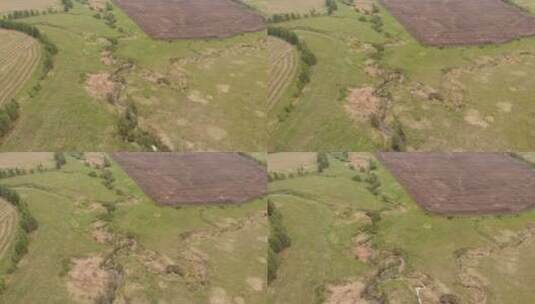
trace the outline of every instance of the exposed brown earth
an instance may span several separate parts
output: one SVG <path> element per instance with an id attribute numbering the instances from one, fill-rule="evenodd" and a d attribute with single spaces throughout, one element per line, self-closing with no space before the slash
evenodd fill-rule
<path id="1" fill-rule="evenodd" d="M 379 153 L 378 158 L 399 180 L 419 205 L 429 211 L 442 214 L 490 214 L 519 212 L 535 206 L 535 171 L 523 162 L 514 158 L 506 153 L 466 153 Z"/>
<path id="2" fill-rule="evenodd" d="M 68 290 L 79 303 L 104 303 L 111 302 L 115 288 L 115 285 L 118 279 L 115 271 L 110 270 L 103 268 L 104 259 L 99 256 L 93 256 L 93 257 L 74 259 L 72 268 L 67 275 L 69 279 L 67 283 Z"/>
<path id="3" fill-rule="evenodd" d="M 112 156 L 120 165 L 138 184 L 148 196 L 158 203 L 165 205 L 216 203 L 239 203 L 248 201 L 264 195 L 267 189 L 267 174 L 265 169 L 254 160 L 236 153 L 225 153 L 208 152 L 204 153 L 116 153 Z"/>
<path id="4" fill-rule="evenodd" d="M 148 35 L 158 39 L 184 39 L 207 38 L 224 38 L 247 32 L 255 32 L 265 29 L 264 18 L 236 1 L 228 0 L 197 0 L 193 1 L 185 0 L 114 0 Z"/>
<path id="5" fill-rule="evenodd" d="M 376 114 L 380 111 L 381 107 L 381 98 L 377 96 L 374 87 L 365 87 L 359 88 L 349 89 L 349 93 L 347 99 L 348 103 L 344 107 L 345 109 L 353 119 L 360 120 L 365 120 L 369 119 L 372 115 Z"/>
<path id="6" fill-rule="evenodd" d="M 455 0 L 438 0 L 432 1 L 410 0 L 380 0 L 383 4 L 406 28 L 421 43 L 431 45 L 466 45 L 490 43 L 503 43 L 517 38 L 535 35 L 535 17 L 501 0 L 479 0 L 475 1 Z"/>

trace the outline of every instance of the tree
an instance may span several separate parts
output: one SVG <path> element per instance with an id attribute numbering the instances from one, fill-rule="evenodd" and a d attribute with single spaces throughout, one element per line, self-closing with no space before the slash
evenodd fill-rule
<path id="1" fill-rule="evenodd" d="M 329 162 L 327 154 L 323 152 L 318 152 L 317 157 L 318 172 L 321 173 L 327 168 L 329 167 Z"/>
<path id="2" fill-rule="evenodd" d="M 64 154 L 61 152 L 55 152 L 54 154 L 54 158 L 56 165 L 56 169 L 60 170 L 62 166 L 66 164 L 66 160 Z"/>
<path id="3" fill-rule="evenodd" d="M 326 0 L 327 11 L 330 16 L 334 11 L 336 11 L 338 8 L 336 1 L 337 0 Z"/>
<path id="4" fill-rule="evenodd" d="M 62 4 L 64 8 L 64 11 L 67 12 L 71 9 L 73 8 L 73 2 L 70 0 L 62 0 Z"/>

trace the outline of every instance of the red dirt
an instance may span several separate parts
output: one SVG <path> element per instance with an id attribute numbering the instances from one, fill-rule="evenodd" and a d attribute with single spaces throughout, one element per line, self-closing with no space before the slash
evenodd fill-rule
<path id="1" fill-rule="evenodd" d="M 224 38 L 247 32 L 255 32 L 265 29 L 264 18 L 246 7 L 237 0 L 114 0 L 148 35 L 158 39 L 183 39 L 206 38 Z"/>
<path id="2" fill-rule="evenodd" d="M 146 194 L 159 204 L 168 205 L 218 203 L 242 203 L 260 197 L 266 193 L 267 187 L 267 176 L 265 168 L 261 167 L 256 161 L 244 156 L 234 153 L 199 152 L 201 153 L 116 153 L 112 154 L 113 159 L 132 177 Z"/>
<path id="3" fill-rule="evenodd" d="M 535 17 L 517 7 L 508 4 L 501 0 L 403 0 L 380 0 L 398 21 L 403 24 L 412 35 L 423 44 L 434 45 L 465 45 L 491 43 L 503 43 L 517 38 L 535 35 Z"/>
<path id="4" fill-rule="evenodd" d="M 525 163 L 505 153 L 379 153 L 378 158 L 399 180 L 416 202 L 429 211 L 442 214 L 486 214 L 515 213 L 531 208 L 535 206 L 535 170 Z"/>

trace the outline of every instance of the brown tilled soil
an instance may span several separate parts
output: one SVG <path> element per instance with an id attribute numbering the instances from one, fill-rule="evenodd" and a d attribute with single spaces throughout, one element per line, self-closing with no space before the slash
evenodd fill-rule
<path id="1" fill-rule="evenodd" d="M 256 161 L 236 153 L 200 152 L 202 153 L 115 153 L 111 156 L 138 184 L 146 194 L 158 203 L 165 205 L 215 203 L 236 203 L 245 202 L 264 195 L 267 189 L 267 178 L 266 169 L 260 166 Z"/>
<path id="2" fill-rule="evenodd" d="M 457 0 L 435 0 L 431 1 L 411 0 L 381 0 L 383 4 L 406 28 L 421 43 L 431 45 L 465 45 L 489 43 L 503 43 L 517 38 L 535 35 L 535 17 L 501 0 L 479 0 L 475 1 Z"/>
<path id="3" fill-rule="evenodd" d="M 519 212 L 535 206 L 535 170 L 522 161 L 516 159 L 505 153 L 466 153 L 379 153 L 378 158 L 399 180 L 416 201 L 420 205 L 429 211 L 442 214 L 490 214 Z"/>
<path id="4" fill-rule="evenodd" d="M 114 0 L 148 35 L 158 39 L 184 39 L 207 38 L 224 38 L 247 32 L 255 32 L 265 29 L 264 17 L 255 13 L 236 1 L 230 0 L 197 0 L 193 1 L 187 0 Z"/>

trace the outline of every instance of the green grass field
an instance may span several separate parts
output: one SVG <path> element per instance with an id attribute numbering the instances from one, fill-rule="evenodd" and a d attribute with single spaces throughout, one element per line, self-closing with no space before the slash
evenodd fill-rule
<path id="1" fill-rule="evenodd" d="M 535 106 L 530 101 L 533 85 L 533 66 L 535 62 L 535 39 L 527 38 L 504 44 L 468 47 L 426 47 L 415 41 L 390 14 L 376 2 L 379 12 L 374 14 L 363 14 L 338 0 L 338 10 L 331 16 L 312 17 L 274 24 L 294 31 L 309 47 L 319 60 L 313 69 L 311 80 L 300 97 L 285 96 L 269 115 L 270 137 L 269 151 L 334 151 L 339 150 L 366 151 L 378 149 L 392 149 L 394 136 L 401 137 L 405 150 L 531 150 L 535 142 Z M 279 117 L 291 103 L 294 108 L 282 121 Z M 368 87 L 373 94 L 368 97 L 364 93 Z"/>
<path id="2" fill-rule="evenodd" d="M 461 303 L 522 303 L 531 301 L 530 287 L 535 278 L 527 269 L 532 268 L 535 212 L 531 211 L 516 215 L 459 217 L 444 217 L 427 214 L 411 199 L 400 185 L 372 155 L 367 156 L 372 160 L 371 172 L 378 177 L 379 185 L 376 195 L 367 189 L 370 185 L 366 180 L 370 171 L 351 169 L 349 163 L 337 153 L 329 156 L 330 166 L 322 172 L 273 181 L 269 185 L 269 198 L 277 205 L 283 216 L 283 222 L 292 241 L 291 246 L 282 252 L 278 276 L 270 285 L 267 293 L 271 303 L 341 303 L 358 300 L 371 302 L 385 300 L 389 303 L 417 303 L 418 296 L 423 303 L 439 303 L 440 299 L 453 296 Z M 360 181 L 352 180 L 355 175 L 360 176 Z"/>
<path id="3" fill-rule="evenodd" d="M 224 150 L 259 151 L 264 150 L 267 135 L 264 127 L 266 116 L 265 93 L 267 85 L 267 43 L 263 32 L 242 35 L 222 40 L 204 40 L 160 41 L 149 38 L 116 6 L 111 12 L 116 18 L 115 29 L 107 25 L 104 19 L 94 18 L 96 12 L 76 2 L 74 8 L 67 13 L 50 14 L 16 20 L 38 26 L 60 50 L 55 59 L 55 67 L 41 84 L 42 88 L 35 98 L 27 98 L 28 89 L 20 91 L 18 98 L 22 103 L 21 116 L 12 132 L 3 139 L 2 149 L 23 151 L 48 150 L 138 150 L 143 148 L 124 141 L 118 134 L 117 122 L 130 102 L 137 106 L 139 128 L 151 133 L 172 150 Z M 111 104 L 109 94 L 115 96 Z M 116 40 L 117 46 L 109 47 Z"/>
<path id="4" fill-rule="evenodd" d="M 52 169 L 44 172 L 2 179 L 1 183 L 10 186 L 22 196 L 40 225 L 30 236 L 29 251 L 11 274 L 5 273 L 9 262 L 0 259 L 0 277 L 4 278 L 7 287 L 0 296 L 0 303 L 95 303 L 99 298 L 125 302 L 134 301 L 142 303 L 242 303 L 263 303 L 265 288 L 265 256 L 268 225 L 265 216 L 265 201 L 261 199 L 237 206 L 171 208 L 158 206 L 143 194 L 136 184 L 114 163 L 109 169 L 115 179 L 113 190 L 104 186 L 100 177 L 90 177 L 89 172 L 102 172 L 86 165 L 84 161 L 68 157 L 66 165 L 59 170 Z M 101 264 L 80 264 L 90 266 L 80 267 L 76 264 L 100 258 Z M 116 273 L 108 287 L 105 279 L 109 273 Z"/>

